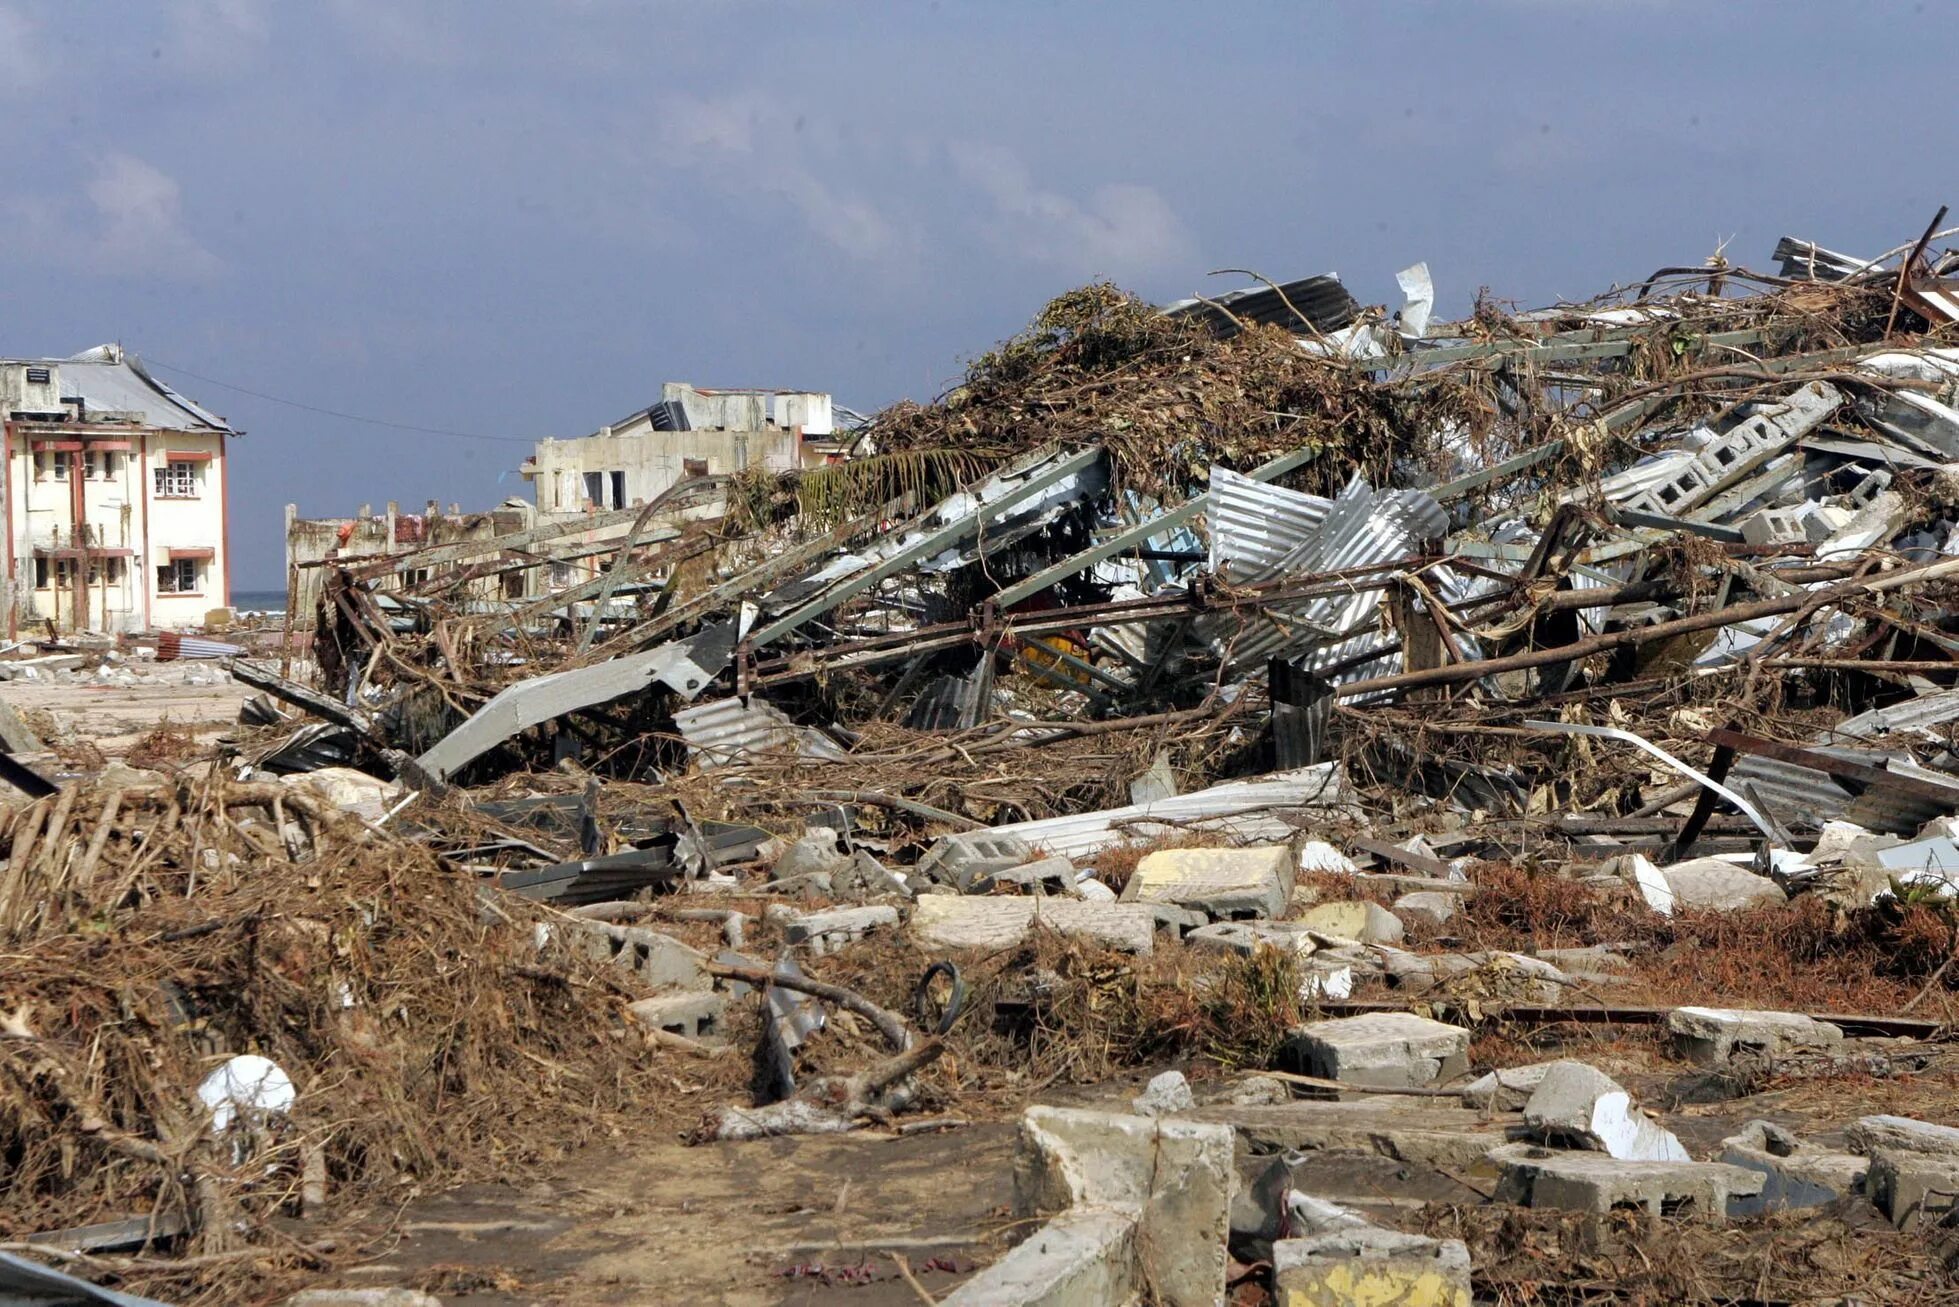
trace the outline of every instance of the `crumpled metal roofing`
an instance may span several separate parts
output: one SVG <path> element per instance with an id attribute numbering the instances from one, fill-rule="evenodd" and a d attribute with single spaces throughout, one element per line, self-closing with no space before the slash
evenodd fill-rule
<path id="1" fill-rule="evenodd" d="M 1248 780 L 1233 782 L 1144 804 L 987 828 L 988 837 L 1013 835 L 1052 854 L 1076 859 L 1128 839 L 1145 840 L 1187 828 L 1227 831 L 1245 838 L 1283 838 L 1294 829 L 1271 814 L 1305 808 L 1344 808 L 1350 801 L 1341 767 L 1333 762 Z"/>
<path id="2" fill-rule="evenodd" d="M 794 724 L 775 707 L 756 697 L 745 704 L 736 696 L 675 712 L 674 722 L 702 770 L 751 762 L 770 755 L 841 761 L 846 752 L 821 732 Z"/>

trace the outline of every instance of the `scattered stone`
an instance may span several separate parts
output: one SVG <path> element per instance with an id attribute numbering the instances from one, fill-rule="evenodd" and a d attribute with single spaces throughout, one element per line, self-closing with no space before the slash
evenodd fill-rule
<path id="1" fill-rule="evenodd" d="M 1842 1029 L 1834 1024 L 1818 1021 L 1800 1013 L 1691 1007 L 1681 1007 L 1668 1014 L 1667 1027 L 1678 1053 L 1701 1066 L 1725 1063 L 1738 1053 L 1757 1053 L 1778 1056 L 1797 1050 L 1835 1049 L 1843 1043 Z"/>
<path id="2" fill-rule="evenodd" d="M 1442 1240 L 1369 1226 L 1274 1242 L 1272 1257 L 1277 1300 L 1286 1307 L 1352 1307 L 1376 1304 L 1419 1304 L 1423 1307 L 1471 1307 L 1471 1260 L 1466 1246 L 1459 1240 Z"/>
<path id="3" fill-rule="evenodd" d="M 283 1301 L 282 1307 L 442 1307 L 442 1300 L 425 1292 L 399 1287 L 374 1288 L 307 1289 L 293 1295 Z"/>
<path id="4" fill-rule="evenodd" d="M 1626 1091 L 1608 1076 L 1583 1062 L 1560 1061 L 1547 1068 L 1524 1108 L 1524 1123 L 1534 1136 L 1547 1143 L 1605 1153 L 1616 1159 L 1648 1161 L 1688 1161 L 1692 1159 L 1678 1139 L 1633 1105 Z"/>
<path id="5" fill-rule="evenodd" d="M 1132 1107 L 1137 1116 L 1158 1117 L 1187 1111 L 1196 1106 L 1188 1082 L 1181 1072 L 1172 1070 L 1161 1073 L 1150 1080 L 1142 1094 L 1132 1100 Z"/>
<path id="6" fill-rule="evenodd" d="M 1804 1143 L 1789 1131 L 1768 1121 L 1749 1121 L 1738 1134 L 1724 1140 L 1719 1161 L 1761 1172 L 1765 1178 L 1764 1190 L 1757 1196 L 1731 1199 L 1728 1215 L 1734 1218 L 1753 1217 L 1770 1211 L 1826 1205 L 1863 1189 L 1869 1161 L 1853 1154 L 1824 1150 Z"/>
<path id="7" fill-rule="evenodd" d="M 1460 1093 L 1464 1104 L 1484 1111 L 1521 1111 L 1556 1062 L 1546 1062 L 1495 1070 L 1467 1084 Z"/>
<path id="8" fill-rule="evenodd" d="M 1628 1160 L 1593 1152 L 1556 1152 L 1519 1143 L 1491 1151 L 1488 1158 L 1504 1168 L 1494 1199 L 1536 1207 L 1581 1211 L 1602 1218 L 1619 1207 L 1643 1208 L 1652 1220 L 1679 1216 L 1716 1224 L 1725 1222 L 1731 1199 L 1761 1194 L 1766 1178 L 1758 1171 L 1723 1163 Z"/>
<path id="9" fill-rule="evenodd" d="M 1441 927 L 1459 912 L 1463 902 L 1460 895 L 1433 891 L 1420 891 L 1402 895 L 1394 903 L 1391 911 L 1405 923 L 1420 924 L 1432 929 Z"/>
<path id="10" fill-rule="evenodd" d="M 1076 893 L 1086 901 L 1102 903 L 1113 903 L 1119 900 L 1117 893 L 1101 881 L 1091 877 L 1077 881 Z"/>
<path id="11" fill-rule="evenodd" d="M 1252 1075 L 1238 1082 L 1230 1093 L 1229 1102 L 1234 1105 L 1277 1105 L 1292 1102 L 1291 1087 L 1284 1081 L 1272 1076 Z"/>
<path id="12" fill-rule="evenodd" d="M 1147 906 L 1120 903 L 1108 904 L 1058 898 L 1012 897 L 972 897 L 939 894 L 921 896 L 915 903 L 909 929 L 918 942 L 936 948 L 993 950 L 1014 946 L 1025 939 L 1037 921 L 1061 934 L 1086 936 L 1115 949 L 1146 955 L 1153 949 L 1155 922 Z"/>
<path id="13" fill-rule="evenodd" d="M 1281 1055 L 1293 1068 L 1313 1076 L 1359 1085 L 1416 1088 L 1455 1078 L 1466 1070 L 1469 1031 L 1409 1013 L 1381 1012 L 1305 1024 L 1291 1029 Z"/>
<path id="14" fill-rule="evenodd" d="M 1197 909 L 1217 919 L 1276 918 L 1285 912 L 1293 885 L 1293 861 L 1288 847 L 1281 845 L 1234 848 L 1160 850 L 1143 857 L 1120 895 L 1124 903 L 1165 903 Z"/>
<path id="15" fill-rule="evenodd" d="M 1402 921 L 1386 909 L 1370 901 L 1327 902 L 1311 908 L 1298 916 L 1299 923 L 1325 934 L 1368 944 L 1395 944 L 1403 938 L 1405 931 Z"/>

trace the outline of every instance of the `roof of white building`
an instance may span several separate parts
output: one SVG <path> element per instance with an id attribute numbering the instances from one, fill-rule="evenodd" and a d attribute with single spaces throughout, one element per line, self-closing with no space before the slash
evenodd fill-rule
<path id="1" fill-rule="evenodd" d="M 62 399 L 80 398 L 87 413 L 134 413 L 143 425 L 169 430 L 206 431 L 241 434 L 224 419 L 215 415 L 153 376 L 136 356 L 126 353 L 120 345 L 105 344 L 66 358 L 34 359 L 0 359 L 0 363 L 50 364 L 59 368 L 60 392 Z"/>

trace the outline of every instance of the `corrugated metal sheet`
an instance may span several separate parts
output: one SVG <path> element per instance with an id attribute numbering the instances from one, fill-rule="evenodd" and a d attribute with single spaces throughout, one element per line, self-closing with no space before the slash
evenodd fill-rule
<path id="1" fill-rule="evenodd" d="M 1333 501 L 1257 481 L 1219 466 L 1210 473 L 1210 493 L 1204 510 L 1210 533 L 1209 567 L 1212 572 L 1232 584 L 1255 584 L 1279 575 L 1279 564 L 1294 550 L 1306 542 L 1324 522 Z"/>
<path id="2" fill-rule="evenodd" d="M 733 696 L 676 712 L 674 722 L 703 770 L 738 765 L 769 755 L 841 760 L 845 752 L 823 733 L 796 725 L 774 707 L 755 697 L 746 704 Z"/>
<path id="3" fill-rule="evenodd" d="M 1846 719 L 1824 733 L 1824 739 L 1878 739 L 1890 734 L 1913 733 L 1936 737 L 1933 728 L 1959 719 L 1959 689 L 1950 689 L 1918 696 L 1887 707 L 1874 709 Z"/>
<path id="4" fill-rule="evenodd" d="M 1226 337 L 1238 334 L 1240 322 L 1276 325 L 1297 335 L 1338 331 L 1357 319 L 1361 305 L 1334 275 L 1312 276 L 1279 285 L 1250 288 L 1176 303 L 1163 310 L 1169 315 L 1201 318 L 1215 335 Z"/>
<path id="5" fill-rule="evenodd" d="M 989 828 L 988 835 L 1013 835 L 1059 856 L 1080 857 L 1127 839 L 1139 839 L 1195 824 L 1232 823 L 1224 828 L 1244 836 L 1263 837 L 1276 831 L 1290 832 L 1292 828 L 1276 821 L 1270 814 L 1295 809 L 1345 807 L 1350 797 L 1338 765 L 1330 763 L 1246 781 L 1234 782 L 1145 804 Z"/>
<path id="6" fill-rule="evenodd" d="M 1731 784 L 1747 782 L 1776 818 L 1787 827 L 1813 829 L 1830 820 L 1846 820 L 1880 833 L 1914 834 L 1928 822 L 1959 808 L 1959 788 L 1955 788 L 1953 804 L 1944 804 L 1873 787 L 1857 794 L 1828 774 L 1761 756 L 1747 755 L 1737 759 L 1728 776 Z M 1817 753 L 1902 770 L 1897 755 L 1837 748 L 1818 748 Z M 1959 786 L 1959 778 L 1936 777 L 1940 780 L 1951 780 Z"/>
<path id="7" fill-rule="evenodd" d="M 135 414 L 142 424 L 165 429 L 230 433 L 233 429 L 223 420 L 152 376 L 135 357 L 124 353 L 117 347 L 104 345 L 66 359 L 31 361 L 49 363 L 59 368 L 61 397 L 82 399 L 87 414 L 126 413 Z"/>

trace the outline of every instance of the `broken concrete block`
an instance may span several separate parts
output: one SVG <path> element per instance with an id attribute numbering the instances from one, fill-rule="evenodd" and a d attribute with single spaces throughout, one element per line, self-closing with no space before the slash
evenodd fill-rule
<path id="1" fill-rule="evenodd" d="M 1410 1307 L 1471 1307 L 1471 1260 L 1466 1246 L 1459 1240 L 1439 1240 L 1389 1229 L 1366 1227 L 1274 1242 L 1272 1259 L 1278 1307 L 1354 1307 L 1358 1304 L 1404 1304 Z"/>
<path id="2" fill-rule="evenodd" d="M 1086 936 L 1112 948 L 1142 954 L 1152 952 L 1155 922 L 1147 906 L 1097 903 L 1077 900 L 1024 897 L 971 897 L 948 895 L 922 895 L 914 906 L 910 929 L 917 942 L 934 948 L 995 950 L 1017 945 L 1027 937 L 1037 921 L 1061 934 Z"/>
<path id="3" fill-rule="evenodd" d="M 1959 1129 L 1892 1115 L 1871 1115 L 1859 1119 L 1846 1128 L 1845 1134 L 1853 1151 L 1869 1155 L 1881 1148 L 1959 1160 Z"/>
<path id="4" fill-rule="evenodd" d="M 838 908 L 802 913 L 782 904 L 769 907 L 766 915 L 781 927 L 785 942 L 792 945 L 803 944 L 813 956 L 823 956 L 862 938 L 871 931 L 897 925 L 899 918 L 898 908 L 888 905 Z"/>
<path id="5" fill-rule="evenodd" d="M 1533 1135 L 1546 1143 L 1601 1152 L 1618 1159 L 1648 1161 L 1691 1161 L 1691 1157 L 1675 1136 L 1631 1104 L 1628 1093 L 1607 1075 L 1582 1062 L 1560 1061 L 1548 1068 L 1524 1107 L 1524 1123 Z"/>
<path id="6" fill-rule="evenodd" d="M 1276 1105 L 1292 1102 L 1291 1087 L 1284 1081 L 1272 1076 L 1262 1075 L 1252 1075 L 1239 1082 L 1231 1091 L 1229 1102 L 1234 1105 Z"/>
<path id="7" fill-rule="evenodd" d="M 1391 985 L 1417 995 L 1445 983 L 1466 994 L 1548 1005 L 1564 1000 L 1570 979 L 1549 962 L 1523 955 L 1499 952 L 1419 955 L 1384 946 L 1375 946 Z"/>
<path id="8" fill-rule="evenodd" d="M 1160 850 L 1142 858 L 1121 894 L 1122 902 L 1163 903 L 1200 910 L 1217 919 L 1276 918 L 1284 914 L 1293 885 L 1293 858 L 1286 845 L 1233 848 Z"/>
<path id="9" fill-rule="evenodd" d="M 1210 1307 L 1223 1299 L 1230 1206 L 1235 1182 L 1233 1133 L 1229 1126 L 1038 1106 L 1024 1113 L 1014 1163 L 1016 1206 L 1022 1216 L 1080 1207 L 1128 1212 L 1136 1223 L 1135 1254 L 1138 1281 L 1150 1286 L 1157 1301 L 1167 1304 Z"/>
<path id="10" fill-rule="evenodd" d="M 1766 1178 L 1757 1171 L 1722 1163 L 1628 1160 L 1593 1152 L 1557 1152 L 1528 1145 L 1507 1145 L 1487 1155 L 1504 1170 L 1494 1199 L 1536 1207 L 1583 1211 L 1602 1218 L 1617 1208 L 1643 1208 L 1651 1218 L 1684 1217 L 1716 1224 L 1724 1222 L 1732 1199 L 1760 1194 Z"/>
<path id="11" fill-rule="evenodd" d="M 1670 908 L 1693 908 L 1724 911 L 1734 911 L 1757 905 L 1787 902 L 1786 893 L 1771 880 L 1718 858 L 1700 858 L 1686 861 L 1661 869 L 1660 874 L 1671 897 Z"/>
<path id="12" fill-rule="evenodd" d="M 1149 1081 L 1142 1095 L 1132 1099 L 1132 1108 L 1137 1115 L 1151 1117 L 1169 1115 L 1190 1110 L 1195 1104 L 1188 1082 L 1181 1072 L 1171 1070 L 1159 1074 Z"/>
<path id="13" fill-rule="evenodd" d="M 1102 903 L 1113 903 L 1118 901 L 1118 893 L 1102 882 L 1091 877 L 1077 881 L 1076 893 L 1086 901 Z"/>
<path id="14" fill-rule="evenodd" d="M 996 867 L 975 873 L 970 882 L 970 892 L 984 894 L 1008 889 L 1025 894 L 1073 895 L 1076 891 L 1077 871 L 1073 863 L 1063 857 L 1051 857 L 1003 867 Z"/>
<path id="15" fill-rule="evenodd" d="M 1304 1074 L 1361 1085 L 1415 1088 L 1452 1079 L 1467 1069 L 1468 1031 L 1409 1013 L 1382 1012 L 1305 1024 L 1290 1030 L 1281 1056 Z"/>
<path id="16" fill-rule="evenodd" d="M 1082 1208 L 1059 1214 L 939 1301 L 940 1307 L 1083 1307 L 1134 1301 L 1142 1287 L 1137 1272 L 1136 1240 L 1137 1220 L 1126 1212 Z"/>
<path id="17" fill-rule="evenodd" d="M 1486 1111 L 1521 1111 L 1556 1062 L 1546 1062 L 1495 1070 L 1470 1082 L 1461 1092 L 1462 1101 L 1467 1106 Z"/>
<path id="18" fill-rule="evenodd" d="M 1776 1056 L 1799 1050 L 1837 1049 L 1843 1042 L 1842 1028 L 1798 1013 L 1694 1007 L 1681 1007 L 1668 1014 L 1667 1028 L 1680 1055 L 1703 1066 L 1726 1062 L 1738 1052 Z"/>
<path id="19" fill-rule="evenodd" d="M 1738 1134 L 1725 1139 L 1719 1161 L 1760 1172 L 1766 1177 L 1763 1192 L 1752 1197 L 1731 1199 L 1729 1213 L 1732 1218 L 1752 1217 L 1769 1211 L 1826 1205 L 1862 1189 L 1869 1166 L 1868 1159 L 1852 1154 L 1821 1149 L 1804 1143 L 1789 1131 L 1768 1121 L 1749 1121 Z"/>
<path id="20" fill-rule="evenodd" d="M 1322 933 L 1369 944 L 1391 944 L 1399 942 L 1405 934 L 1403 921 L 1380 905 L 1367 901 L 1348 901 L 1319 904 L 1299 915 L 1298 922 Z"/>
<path id="21" fill-rule="evenodd" d="M 1187 938 L 1189 933 L 1210 924 L 1210 918 L 1203 912 L 1166 903 L 1145 903 L 1138 905 L 1148 909 L 1159 929 L 1167 931 L 1175 938 Z"/>
<path id="22" fill-rule="evenodd" d="M 1302 922 L 1237 921 L 1212 923 L 1189 930 L 1182 939 L 1186 946 L 1195 949 L 1211 951 L 1226 950 L 1250 956 L 1261 946 L 1274 948 L 1303 960 L 1311 956 L 1318 948 Z"/>
<path id="23" fill-rule="evenodd" d="M 1959 1158 L 1881 1147 L 1871 1151 L 1865 1186 L 1874 1205 L 1901 1231 L 1939 1223 L 1959 1206 Z"/>
<path id="24" fill-rule="evenodd" d="M 974 831 L 944 836 L 937 840 L 911 870 L 915 881 L 926 881 L 953 886 L 964 893 L 979 868 L 974 864 L 985 863 L 1013 866 L 1027 861 L 1035 852 L 1028 843 L 1016 836 Z"/>
<path id="25" fill-rule="evenodd" d="M 1430 928 L 1440 927 L 1454 916 L 1462 907 L 1461 895 L 1443 892 L 1419 891 L 1402 895 L 1393 904 L 1392 912 L 1405 923 L 1421 924 Z"/>
<path id="26" fill-rule="evenodd" d="M 637 1021 L 650 1029 L 662 1030 L 694 1039 L 713 1036 L 726 1008 L 726 995 L 710 990 L 691 990 L 658 995 L 628 1004 L 627 1011 Z"/>
<path id="27" fill-rule="evenodd" d="M 787 848 L 776 861 L 770 873 L 772 881 L 786 881 L 801 876 L 821 876 L 833 874 L 850 864 L 850 857 L 838 849 L 838 833 L 829 827 L 814 826 Z"/>

